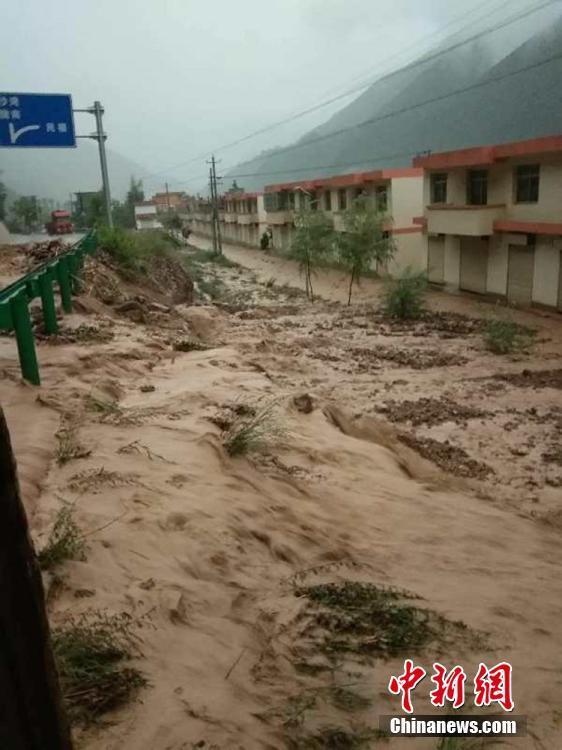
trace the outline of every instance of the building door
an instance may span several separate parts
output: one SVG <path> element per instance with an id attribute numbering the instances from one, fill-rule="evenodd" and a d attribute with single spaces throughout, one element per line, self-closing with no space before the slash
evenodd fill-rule
<path id="1" fill-rule="evenodd" d="M 486 292 L 487 284 L 488 244 L 488 240 L 474 237 L 462 237 L 461 242 L 460 275 L 460 289 L 483 294 Z"/>
<path id="2" fill-rule="evenodd" d="M 508 302 L 520 306 L 530 306 L 532 299 L 533 280 L 534 270 L 534 248 L 522 246 L 509 245 L 509 254 L 507 296 Z"/>
<path id="3" fill-rule="evenodd" d="M 436 237 L 429 237 L 428 242 L 428 282 L 440 284 L 444 283 L 444 269 L 445 247 L 445 236 L 438 236 Z"/>

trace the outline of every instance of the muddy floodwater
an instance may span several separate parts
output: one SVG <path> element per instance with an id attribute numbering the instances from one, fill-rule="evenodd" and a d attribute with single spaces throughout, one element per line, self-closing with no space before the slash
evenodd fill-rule
<path id="1" fill-rule="evenodd" d="M 142 618 L 140 647 L 132 662 L 148 680 L 137 699 L 111 713 L 109 722 L 76 731 L 84 750 L 151 750 L 391 747 L 438 750 L 437 739 L 382 739 L 376 731 L 380 716 L 398 711 L 399 701 L 387 691 L 389 677 L 400 673 L 407 656 L 430 671 L 433 661 L 463 665 L 471 681 L 480 664 L 512 663 L 515 714 L 528 716 L 528 737 L 503 740 L 503 748 L 558 750 L 562 745 L 562 456 L 562 320 L 557 314 L 512 311 L 513 320 L 534 331 L 529 350 L 501 356 L 487 350 L 482 333 L 487 320 L 504 312 L 476 299 L 430 291 L 427 312 L 417 321 L 391 321 L 380 313 L 381 280 L 365 279 L 347 307 L 347 278 L 338 270 L 322 272 L 313 280 L 319 299 L 310 304 L 294 264 L 256 250 L 225 247 L 226 256 L 239 265 L 206 264 L 197 283 L 198 304 L 169 305 L 146 290 L 129 290 L 138 307 L 100 302 L 93 281 L 65 321 L 65 337 L 38 341 L 43 384 L 39 390 L 20 383 L 14 339 L 0 336 L 0 393 L 13 438 L 25 500 L 38 549 L 44 544 L 62 501 L 72 503 L 88 544 L 85 559 L 66 561 L 48 601 L 54 625 L 70 613 L 101 609 Z M 270 408 L 270 435 L 259 450 L 230 456 L 225 438 L 241 417 L 255 414 Z M 71 423 L 77 450 L 61 454 L 60 431 Z M 430 713 L 428 685 L 415 692 L 415 713 Z M 19 260 L 10 254 L 0 274 L 12 277 Z M 389 613 L 401 612 L 401 629 L 388 629 Z"/>

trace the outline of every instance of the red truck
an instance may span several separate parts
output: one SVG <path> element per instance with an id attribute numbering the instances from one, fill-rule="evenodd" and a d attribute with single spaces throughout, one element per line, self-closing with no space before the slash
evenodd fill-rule
<path id="1" fill-rule="evenodd" d="M 73 224 L 70 220 L 71 216 L 70 212 L 65 210 L 55 210 L 51 212 L 51 220 L 46 223 L 45 227 L 49 235 L 71 234 L 74 230 Z"/>

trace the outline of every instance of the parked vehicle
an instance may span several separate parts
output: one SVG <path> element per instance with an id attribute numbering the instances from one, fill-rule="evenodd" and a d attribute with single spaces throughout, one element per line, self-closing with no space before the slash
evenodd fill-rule
<path id="1" fill-rule="evenodd" d="M 55 210 L 51 212 L 51 220 L 46 223 L 45 227 L 49 235 L 71 234 L 74 230 L 74 226 L 70 219 L 71 215 L 69 211 L 63 210 Z"/>

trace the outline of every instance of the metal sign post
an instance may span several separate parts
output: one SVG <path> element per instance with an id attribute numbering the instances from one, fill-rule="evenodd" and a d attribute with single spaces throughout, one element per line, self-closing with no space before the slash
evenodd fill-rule
<path id="1" fill-rule="evenodd" d="M 76 138 L 90 138 L 98 141 L 106 217 L 109 227 L 113 226 L 111 207 L 111 198 L 105 144 L 107 136 L 103 131 L 102 117 L 105 111 L 99 101 L 95 101 L 92 107 L 85 109 L 73 109 L 71 96 L 67 94 L 44 94 L 5 92 L 0 92 L 0 147 L 13 148 L 67 148 L 76 147 Z M 74 112 L 86 112 L 95 116 L 96 122 L 96 133 L 88 136 L 76 136 L 73 116 Z"/>

